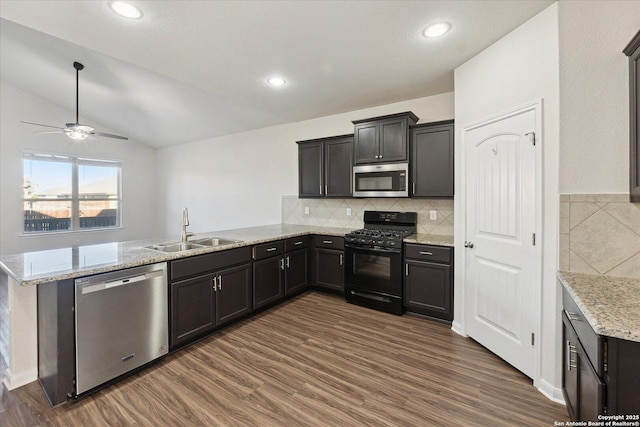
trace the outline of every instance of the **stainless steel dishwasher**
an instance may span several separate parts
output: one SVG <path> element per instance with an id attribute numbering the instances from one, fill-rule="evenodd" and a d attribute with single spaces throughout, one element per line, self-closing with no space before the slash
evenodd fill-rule
<path id="1" fill-rule="evenodd" d="M 168 349 L 168 308 L 167 263 L 160 263 L 81 278 L 75 280 L 76 373 L 76 395 L 81 394 L 116 377 L 141 366 L 167 353 Z"/>

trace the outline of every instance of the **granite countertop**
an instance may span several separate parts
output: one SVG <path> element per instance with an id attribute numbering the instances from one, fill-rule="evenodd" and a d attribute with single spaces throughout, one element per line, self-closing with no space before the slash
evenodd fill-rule
<path id="1" fill-rule="evenodd" d="M 595 332 L 600 335 L 632 341 L 640 342 L 640 279 L 604 276 L 567 272 L 558 272 L 557 276 L 565 288 L 574 300 Z"/>
<path id="2" fill-rule="evenodd" d="M 454 238 L 455 237 L 451 236 L 428 234 L 417 233 L 404 238 L 404 242 L 407 243 L 426 244 L 443 246 L 454 247 Z"/>
<path id="3" fill-rule="evenodd" d="M 107 272 L 143 265 L 167 261 L 207 253 L 241 247 L 310 234 L 320 234 L 342 236 L 353 230 L 341 228 L 298 225 L 279 224 L 202 233 L 197 233 L 191 240 L 209 237 L 216 237 L 235 240 L 240 242 L 216 247 L 208 247 L 175 253 L 166 253 L 146 248 L 146 246 L 180 241 L 180 236 L 72 247 L 4 256 L 0 257 L 0 268 L 23 286 L 34 285 Z M 453 237 L 422 234 L 414 234 L 405 239 L 405 242 L 453 246 Z"/>

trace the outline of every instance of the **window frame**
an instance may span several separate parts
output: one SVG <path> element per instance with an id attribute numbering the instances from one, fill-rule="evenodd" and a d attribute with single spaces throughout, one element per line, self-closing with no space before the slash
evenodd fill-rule
<path id="1" fill-rule="evenodd" d="M 39 201 L 48 201 L 69 202 L 71 206 L 71 213 L 69 229 L 25 231 L 25 209 L 24 204 L 33 200 L 25 197 L 24 188 L 22 194 L 22 236 L 32 236 L 48 234 L 73 233 L 110 230 L 122 228 L 122 162 L 118 160 L 77 155 L 57 154 L 38 151 L 23 151 L 22 158 L 23 186 L 25 177 L 24 160 L 36 160 L 65 163 L 71 165 L 71 197 L 63 198 L 57 197 L 35 199 Z M 84 199 L 80 197 L 79 167 L 86 166 L 108 166 L 117 168 L 117 194 L 115 199 L 110 197 Z M 84 228 L 80 228 L 80 203 L 87 200 L 99 202 L 101 201 L 116 202 L 116 216 L 116 225 Z"/>

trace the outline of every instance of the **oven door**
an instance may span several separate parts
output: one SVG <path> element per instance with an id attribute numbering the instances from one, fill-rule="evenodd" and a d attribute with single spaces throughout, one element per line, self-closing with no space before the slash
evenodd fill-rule
<path id="1" fill-rule="evenodd" d="M 386 249 L 379 249 L 357 248 L 349 245 L 345 245 L 345 278 L 346 286 L 359 289 L 398 297 L 402 295 L 402 256 L 400 250 Z"/>

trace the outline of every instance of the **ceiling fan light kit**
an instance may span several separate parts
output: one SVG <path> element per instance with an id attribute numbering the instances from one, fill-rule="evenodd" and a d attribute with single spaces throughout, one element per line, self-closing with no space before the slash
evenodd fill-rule
<path id="1" fill-rule="evenodd" d="M 123 136 L 101 132 L 98 132 L 92 127 L 85 125 L 79 124 L 79 71 L 84 70 L 84 65 L 78 62 L 74 62 L 73 65 L 76 72 L 76 119 L 75 123 L 66 123 L 66 127 L 60 127 L 30 122 L 22 121 L 22 123 L 58 129 L 58 131 L 49 131 L 35 132 L 39 134 L 50 134 L 55 133 L 64 134 L 74 140 L 83 140 L 92 135 L 125 140 L 129 139 Z"/>

